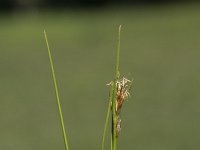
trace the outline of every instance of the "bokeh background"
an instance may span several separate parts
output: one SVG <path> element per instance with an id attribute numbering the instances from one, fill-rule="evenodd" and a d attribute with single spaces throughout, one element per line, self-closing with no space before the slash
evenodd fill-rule
<path id="1" fill-rule="evenodd" d="M 122 24 L 121 47 L 121 55 L 120 74 L 134 80 L 130 99 L 124 104 L 122 112 L 122 132 L 118 140 L 118 150 L 196 150 L 200 149 L 200 71 L 200 3 L 190 0 L 186 1 L 132 0 L 123 1 L 103 0 L 40 0 L 0 0 L 0 150 L 64 150 L 64 146 L 52 79 L 47 50 L 42 30 L 46 29 L 52 53 L 65 122 L 70 150 L 100 150 L 103 130 L 108 102 L 109 88 L 105 85 L 112 80 L 114 75 L 114 69 L 118 26 Z M 109 129 L 106 140 L 106 150 L 110 145 Z"/>

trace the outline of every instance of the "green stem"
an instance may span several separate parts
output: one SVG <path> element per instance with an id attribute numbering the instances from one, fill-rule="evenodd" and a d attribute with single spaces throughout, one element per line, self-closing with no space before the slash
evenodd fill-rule
<path id="1" fill-rule="evenodd" d="M 110 114 L 112 99 L 112 97 L 113 93 L 112 95 L 113 89 L 113 85 L 111 85 L 111 88 L 109 96 L 110 94 L 110 98 L 107 112 L 106 119 L 104 127 L 104 129 L 102 141 L 102 150 L 104 150 L 104 146 L 106 133 L 108 124 L 108 122 Z"/>
<path id="2" fill-rule="evenodd" d="M 54 85 L 56 96 L 57 103 L 59 112 L 60 118 L 62 129 L 64 141 L 66 150 L 68 150 L 68 145 L 66 133 L 65 129 L 64 120 L 63 118 L 61 105 L 58 92 L 57 84 L 55 75 L 53 63 L 51 55 L 50 48 L 48 42 L 47 36 L 45 31 L 44 29 L 44 34 L 47 47 L 49 57 L 50 63 L 52 74 Z"/>
<path id="3" fill-rule="evenodd" d="M 117 121 L 116 108 L 116 88 L 115 88 L 114 88 L 113 92 L 112 101 L 112 150 L 116 150 L 117 139 L 116 134 L 116 125 Z M 119 70 L 120 54 L 120 39 L 121 29 L 121 25 L 119 26 L 118 37 L 118 44 L 117 49 L 116 64 L 115 72 L 114 87 L 115 87 L 116 87 L 116 83 L 119 77 Z"/>

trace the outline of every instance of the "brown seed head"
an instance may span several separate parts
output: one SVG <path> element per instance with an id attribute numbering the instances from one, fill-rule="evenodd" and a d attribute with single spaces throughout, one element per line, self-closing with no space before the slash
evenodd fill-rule
<path id="1" fill-rule="evenodd" d="M 117 90 L 116 97 L 116 111 L 118 114 L 124 102 L 128 97 L 130 95 L 128 91 L 128 88 L 129 84 L 131 81 L 123 77 L 123 78 L 117 81 L 116 86 Z"/>

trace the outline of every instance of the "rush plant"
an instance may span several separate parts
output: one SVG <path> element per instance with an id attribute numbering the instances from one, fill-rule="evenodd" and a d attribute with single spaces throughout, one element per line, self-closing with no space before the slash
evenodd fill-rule
<path id="1" fill-rule="evenodd" d="M 106 119 L 105 123 L 104 128 L 102 143 L 102 150 L 104 150 L 104 146 L 106 133 L 107 128 L 110 114 L 110 112 L 112 112 L 111 127 L 111 150 L 116 150 L 117 146 L 117 138 L 118 138 L 121 131 L 121 123 L 122 121 L 120 115 L 121 109 L 123 105 L 125 100 L 130 96 L 129 92 L 131 85 L 131 81 L 124 77 L 120 78 L 119 70 L 120 58 L 120 45 L 121 29 L 121 25 L 119 26 L 118 37 L 118 43 L 116 57 L 115 73 L 114 80 L 112 81 L 108 84 L 106 85 L 110 85 L 109 99 L 109 103 L 107 113 Z"/>
<path id="2" fill-rule="evenodd" d="M 112 81 L 108 84 L 106 84 L 110 86 L 109 99 L 109 101 L 106 119 L 104 127 L 102 142 L 102 150 L 104 150 L 104 146 L 106 133 L 108 125 L 109 120 L 110 112 L 112 112 L 111 119 L 111 150 L 116 150 L 117 146 L 117 138 L 118 138 L 121 131 L 121 123 L 122 121 L 120 115 L 121 109 L 123 105 L 125 100 L 129 97 L 129 93 L 131 82 L 131 81 L 124 77 L 120 78 L 119 72 L 120 54 L 120 43 L 121 25 L 119 26 L 118 37 L 118 42 L 116 54 L 116 58 L 115 73 L 113 81 Z M 44 34 L 47 47 L 50 64 L 53 79 L 56 97 L 58 108 L 62 130 L 65 147 L 66 150 L 69 150 L 64 121 L 62 111 L 57 84 L 56 79 L 53 62 L 50 49 L 46 32 L 44 29 Z"/>

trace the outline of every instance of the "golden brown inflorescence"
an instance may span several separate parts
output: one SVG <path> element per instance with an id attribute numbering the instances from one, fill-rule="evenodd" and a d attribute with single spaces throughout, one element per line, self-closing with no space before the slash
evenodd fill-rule
<path id="1" fill-rule="evenodd" d="M 116 96 L 116 113 L 119 114 L 124 102 L 128 97 L 130 95 L 129 92 L 129 88 L 131 81 L 127 79 L 124 77 L 123 78 L 117 81 L 116 84 L 116 91 L 117 89 Z"/>
<path id="2" fill-rule="evenodd" d="M 116 96 L 115 94 L 116 100 L 116 104 L 115 108 L 117 117 L 116 124 L 116 136 L 118 137 L 121 131 L 121 123 L 122 121 L 120 117 L 120 112 L 125 100 L 127 100 L 130 95 L 129 92 L 131 84 L 131 81 L 124 77 L 122 78 L 117 80 L 116 83 L 115 87 L 113 88 L 116 88 Z M 112 82 L 107 85 L 109 85 L 113 86 L 113 82 Z"/>

